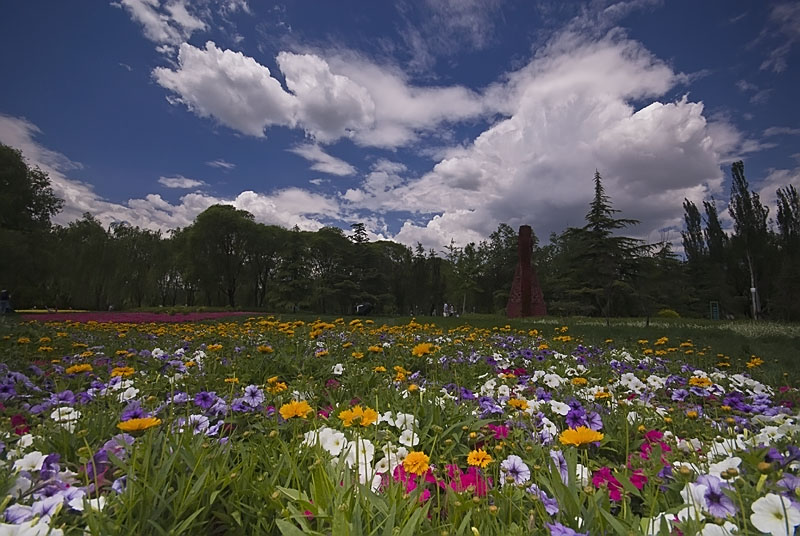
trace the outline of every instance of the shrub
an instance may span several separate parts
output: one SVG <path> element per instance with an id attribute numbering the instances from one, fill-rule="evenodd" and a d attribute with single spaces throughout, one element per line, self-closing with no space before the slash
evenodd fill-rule
<path id="1" fill-rule="evenodd" d="M 661 318 L 680 318 L 680 314 L 674 310 L 670 309 L 665 309 L 659 310 L 656 316 L 660 317 Z"/>

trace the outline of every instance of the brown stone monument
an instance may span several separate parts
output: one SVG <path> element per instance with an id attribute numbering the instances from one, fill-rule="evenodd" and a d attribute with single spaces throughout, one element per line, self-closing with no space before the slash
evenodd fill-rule
<path id="1" fill-rule="evenodd" d="M 531 261 L 532 247 L 532 228 L 526 224 L 519 228 L 518 249 L 518 261 L 507 306 L 507 316 L 511 318 L 534 316 L 543 316 L 547 314 L 546 307 L 540 285 Z"/>

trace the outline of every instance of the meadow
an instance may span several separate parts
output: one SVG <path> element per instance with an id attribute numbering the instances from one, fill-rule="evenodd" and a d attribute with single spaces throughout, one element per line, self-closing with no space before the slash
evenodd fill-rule
<path id="1" fill-rule="evenodd" d="M 120 314 L 109 321 L 0 320 L 0 506 L 4 517 L 0 534 L 77 535 L 281 534 L 462 535 L 793 534 L 800 521 L 800 462 L 796 349 L 800 329 L 791 325 L 654 319 L 647 327 L 642 320 L 546 319 L 509 320 L 491 315 L 460 318 L 341 318 L 245 316 L 199 321 L 162 322 Z"/>

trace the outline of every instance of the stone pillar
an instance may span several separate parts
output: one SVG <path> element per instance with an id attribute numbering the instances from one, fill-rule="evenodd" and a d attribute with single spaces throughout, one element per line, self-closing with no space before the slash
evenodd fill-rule
<path id="1" fill-rule="evenodd" d="M 531 262 L 532 246 L 532 230 L 530 226 L 524 225 L 519 228 L 518 251 L 518 261 L 507 306 L 507 316 L 511 318 L 535 316 L 546 316 L 546 307 L 539 282 Z"/>

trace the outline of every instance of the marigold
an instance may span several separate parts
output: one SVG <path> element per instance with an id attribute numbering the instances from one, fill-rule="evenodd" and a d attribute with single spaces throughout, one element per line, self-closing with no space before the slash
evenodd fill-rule
<path id="1" fill-rule="evenodd" d="M 414 346 L 412 350 L 412 356 L 419 357 L 432 353 L 433 349 L 433 344 L 428 342 L 424 342 L 426 343 L 421 343 Z"/>
<path id="2" fill-rule="evenodd" d="M 424 474 L 428 471 L 430 458 L 423 451 L 412 451 L 406 455 L 406 456 L 403 460 L 403 467 L 405 471 L 419 476 Z"/>
<path id="3" fill-rule="evenodd" d="M 313 411 L 309 404 L 304 400 L 302 401 L 293 401 L 281 406 L 279 410 L 281 416 L 287 420 L 294 417 L 306 418 L 307 414 Z"/>
<path id="4" fill-rule="evenodd" d="M 131 367 L 114 367 L 111 373 L 111 377 L 115 377 L 119 376 L 126 377 L 133 375 L 136 371 Z"/>
<path id="5" fill-rule="evenodd" d="M 484 468 L 494 460 L 483 448 L 478 450 L 474 450 L 469 453 L 467 461 L 469 465 L 478 466 Z"/>
<path id="6" fill-rule="evenodd" d="M 146 417 L 144 418 L 138 418 L 132 419 L 118 423 L 117 426 L 120 430 L 128 432 L 135 431 L 141 431 L 161 424 L 162 421 L 158 418 L 154 417 Z"/>
<path id="7" fill-rule="evenodd" d="M 341 411 L 338 416 L 343 422 L 343 426 L 348 427 L 352 426 L 354 421 L 357 419 L 359 424 L 365 427 L 375 423 L 378 419 L 378 413 L 373 409 L 368 407 L 362 408 L 359 404 L 351 408 Z"/>
<path id="8" fill-rule="evenodd" d="M 579 446 L 590 443 L 601 441 L 604 437 L 603 433 L 593 430 L 585 426 L 580 426 L 576 428 L 570 428 L 562 432 L 559 437 L 560 442 L 564 445 L 572 445 Z"/>
<path id="9" fill-rule="evenodd" d="M 65 372 L 68 374 L 76 374 L 84 372 L 91 372 L 93 369 L 91 365 L 86 363 L 82 364 L 79 364 L 68 367 Z"/>
<path id="10" fill-rule="evenodd" d="M 507 404 L 512 407 L 516 408 L 520 410 L 524 410 L 528 408 L 528 403 L 525 399 L 521 399 L 512 398 L 508 400 Z"/>

